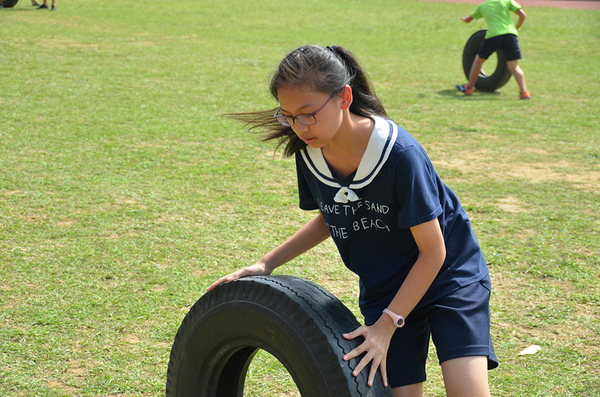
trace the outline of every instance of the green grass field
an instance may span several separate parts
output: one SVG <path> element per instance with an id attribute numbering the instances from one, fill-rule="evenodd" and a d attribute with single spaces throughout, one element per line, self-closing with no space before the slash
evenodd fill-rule
<path id="1" fill-rule="evenodd" d="M 267 91 L 269 75 L 287 51 L 307 43 L 344 45 L 354 51 L 368 72 L 391 117 L 423 143 L 443 180 L 457 193 L 468 212 L 490 266 L 494 290 L 492 298 L 492 331 L 501 366 L 489 374 L 493 396 L 599 396 L 600 388 L 600 11 L 530 8 L 520 38 L 524 58 L 521 62 L 533 99 L 521 102 L 514 79 L 496 93 L 461 97 L 453 86 L 466 81 L 460 65 L 464 42 L 485 22 L 462 23 L 459 18 L 472 10 L 473 5 L 383 0 L 345 1 L 149 0 L 58 1 L 56 12 L 36 10 L 23 0 L 15 8 L 0 10 L 0 372 L 0 396 L 163 396 L 169 352 L 176 332 L 187 311 L 215 278 L 256 260 L 313 216 L 297 209 L 294 163 L 221 113 L 274 108 Z M 277 271 L 316 281 L 336 294 L 357 315 L 357 278 L 344 268 L 330 241 Z M 296 396 L 293 382 L 276 361 L 265 353 L 251 366 L 246 396 Z M 432 351 L 426 396 L 444 396 L 439 368 Z M 519 356 L 521 350 L 534 343 L 543 349 L 535 355 Z"/>

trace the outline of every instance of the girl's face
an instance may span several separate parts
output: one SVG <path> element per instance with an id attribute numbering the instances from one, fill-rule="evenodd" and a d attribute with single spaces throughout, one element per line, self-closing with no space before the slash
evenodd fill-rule
<path id="1" fill-rule="evenodd" d="M 311 114 L 318 111 L 315 117 L 317 121 L 316 124 L 307 126 L 302 124 L 296 120 L 292 128 L 296 135 L 308 145 L 314 148 L 322 148 L 329 144 L 334 138 L 340 127 L 343 119 L 343 114 L 341 104 L 342 100 L 340 95 L 335 95 L 332 99 L 330 94 L 319 92 L 303 91 L 297 88 L 289 87 L 291 88 L 280 88 L 277 92 L 281 108 L 279 113 L 288 116 L 297 116 L 301 114 Z"/>

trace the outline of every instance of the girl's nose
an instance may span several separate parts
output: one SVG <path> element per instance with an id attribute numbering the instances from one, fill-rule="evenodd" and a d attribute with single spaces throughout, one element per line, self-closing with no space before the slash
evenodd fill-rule
<path id="1" fill-rule="evenodd" d="M 308 126 L 305 125 L 297 121 L 296 121 L 294 125 L 292 127 L 293 131 L 299 136 L 301 135 L 301 133 L 308 131 Z"/>

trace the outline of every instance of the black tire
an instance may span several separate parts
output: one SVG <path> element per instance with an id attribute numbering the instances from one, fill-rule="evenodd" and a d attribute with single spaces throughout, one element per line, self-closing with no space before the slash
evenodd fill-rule
<path id="1" fill-rule="evenodd" d="M 357 377 L 352 376 L 352 370 L 358 362 L 358 358 L 345 362 L 341 357 L 358 345 L 362 339 L 347 341 L 341 335 L 360 326 L 354 315 L 334 296 L 322 287 L 303 279 L 289 276 L 271 276 L 266 277 L 249 277 L 221 285 L 198 300 L 184 319 L 178 331 L 171 351 L 167 374 L 166 395 L 181 397 L 243 397 L 245 376 L 253 357 L 260 348 L 268 352 L 283 364 L 290 374 L 303 397 L 348 396 L 391 396 L 391 389 L 384 386 L 379 372 L 372 387 L 367 387 L 368 367 Z"/>
<path id="2" fill-rule="evenodd" d="M 15 6 L 18 2 L 18 0 L 4 0 L 3 5 L 6 8 L 11 8 Z"/>
<path id="3" fill-rule="evenodd" d="M 507 66 L 506 57 L 503 51 L 500 49 L 496 51 L 498 64 L 493 73 L 489 74 L 485 72 L 483 67 L 475 85 L 478 90 L 492 92 L 500 88 L 506 84 L 511 77 L 511 73 Z M 472 36 L 471 36 L 464 47 L 463 56 L 463 70 L 468 80 L 469 78 L 470 70 L 476 56 L 485 38 L 486 29 L 475 32 Z"/>

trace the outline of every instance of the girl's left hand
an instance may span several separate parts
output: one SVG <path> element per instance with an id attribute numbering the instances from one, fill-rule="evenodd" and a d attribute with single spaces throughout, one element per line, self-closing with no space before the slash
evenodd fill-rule
<path id="1" fill-rule="evenodd" d="M 391 322 L 380 319 L 373 326 L 362 326 L 354 331 L 347 334 L 343 334 L 343 338 L 351 340 L 359 336 L 363 336 L 365 340 L 362 344 L 344 356 L 343 359 L 347 361 L 366 352 L 366 354 L 355 368 L 353 372 L 353 376 L 357 376 L 368 363 L 372 361 L 370 372 L 368 378 L 368 385 L 372 387 L 377 368 L 380 368 L 384 386 L 388 387 L 386 365 L 387 352 L 389 347 L 390 341 L 396 328 Z"/>

